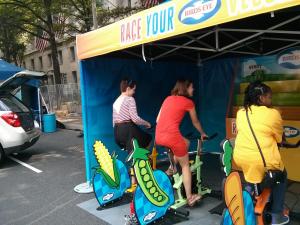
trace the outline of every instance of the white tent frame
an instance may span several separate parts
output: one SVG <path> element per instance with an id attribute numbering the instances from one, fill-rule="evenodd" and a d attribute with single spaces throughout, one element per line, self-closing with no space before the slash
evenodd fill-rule
<path id="1" fill-rule="evenodd" d="M 160 59 L 169 55 L 176 52 L 181 49 L 188 49 L 198 51 L 212 52 L 216 54 L 202 59 L 201 62 L 207 61 L 225 54 L 228 53 L 235 53 L 245 55 L 261 56 L 265 56 L 273 54 L 278 52 L 284 49 L 300 44 L 300 39 L 289 38 L 261 37 L 261 35 L 266 34 L 287 34 L 300 35 L 300 30 L 279 30 L 278 28 L 300 19 L 300 15 L 298 15 L 285 21 L 272 26 L 264 30 L 258 29 L 241 29 L 223 28 L 219 25 L 214 27 L 210 30 L 206 30 L 204 34 L 203 31 L 198 37 L 194 37 L 189 34 L 184 34 L 177 37 L 184 37 L 190 39 L 190 40 L 180 45 L 159 43 L 153 42 L 154 43 L 143 44 L 146 46 L 153 46 L 159 48 L 164 48 L 166 51 L 155 56 L 151 57 L 146 57 L 144 54 L 144 50 L 142 55 L 127 49 L 122 51 L 131 55 L 148 60 L 152 62 L 156 60 Z M 271 40 L 281 42 L 292 42 L 279 48 L 275 48 L 272 50 L 264 53 L 260 53 L 255 49 L 249 46 L 251 44 L 261 40 Z M 220 48 L 220 33 L 225 36 L 234 41 L 226 46 Z M 210 35 L 214 35 L 215 43 L 215 47 L 209 44 L 202 40 L 200 40 Z M 237 33 L 235 32 L 249 33 L 250 35 L 246 37 L 239 40 L 230 33 Z M 196 59 L 190 57 L 180 53 L 177 54 L 188 59 L 195 61 Z M 191 44 L 195 42 L 205 47 L 200 47 L 190 46 Z M 237 50 L 242 47 L 246 47 L 249 51 L 243 51 Z"/>

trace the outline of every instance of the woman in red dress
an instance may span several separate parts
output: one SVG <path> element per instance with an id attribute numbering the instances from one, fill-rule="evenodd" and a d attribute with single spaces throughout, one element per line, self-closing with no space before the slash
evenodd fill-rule
<path id="1" fill-rule="evenodd" d="M 155 139 L 157 145 L 161 145 L 171 149 L 174 155 L 175 161 L 179 163 L 182 169 L 183 181 L 185 189 L 188 202 L 188 205 L 192 206 L 202 197 L 197 194 L 192 194 L 191 189 L 191 173 L 189 165 L 189 156 L 188 152 L 189 144 L 189 140 L 183 137 L 180 131 L 179 127 L 186 112 L 188 112 L 190 116 L 193 126 L 198 130 L 201 135 L 202 139 L 207 136 L 203 130 L 200 122 L 197 116 L 194 103 L 191 99 L 194 90 L 192 82 L 188 80 L 178 80 L 176 84 L 171 93 L 171 96 L 168 96 L 164 101 L 161 107 L 157 120 Z"/>

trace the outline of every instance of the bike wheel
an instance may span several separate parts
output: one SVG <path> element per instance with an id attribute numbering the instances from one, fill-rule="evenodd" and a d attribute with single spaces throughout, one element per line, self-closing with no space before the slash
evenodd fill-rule
<path id="1" fill-rule="evenodd" d="M 266 207 L 264 208 L 263 215 L 263 219 L 264 225 L 270 225 L 272 221 L 272 216 L 270 212 L 270 203 L 267 203 Z"/>

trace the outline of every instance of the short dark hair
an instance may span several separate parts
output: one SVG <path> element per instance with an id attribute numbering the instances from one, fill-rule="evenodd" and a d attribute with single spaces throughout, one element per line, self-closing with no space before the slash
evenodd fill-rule
<path id="1" fill-rule="evenodd" d="M 190 85 L 191 85 L 192 81 L 191 81 L 187 79 L 178 79 L 174 87 L 171 92 L 171 95 L 177 95 L 182 96 L 189 97 L 187 90 Z"/>
<path id="2" fill-rule="evenodd" d="M 133 79 L 129 79 L 125 78 L 127 79 L 122 79 L 120 85 L 120 90 L 121 92 L 125 92 L 129 86 L 131 89 L 134 88 L 136 85 L 136 81 L 132 80 Z"/>
<path id="3" fill-rule="evenodd" d="M 247 111 L 251 105 L 260 105 L 260 96 L 262 96 L 272 92 L 271 88 L 265 84 L 258 80 L 249 84 L 245 90 L 244 103 L 244 107 Z"/>

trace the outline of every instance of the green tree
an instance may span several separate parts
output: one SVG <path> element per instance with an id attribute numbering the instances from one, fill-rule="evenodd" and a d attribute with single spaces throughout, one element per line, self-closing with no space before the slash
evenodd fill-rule
<path id="1" fill-rule="evenodd" d="M 65 29 L 66 33 L 67 33 L 71 36 L 73 36 L 78 33 L 84 33 L 92 30 L 93 25 L 92 12 L 92 0 L 66 0 L 64 3 L 64 8 L 62 9 L 65 19 L 66 17 Z"/>
<path id="2" fill-rule="evenodd" d="M 57 14 L 60 10 L 61 6 L 61 1 L 55 0 L 41 0 L 43 1 L 35 0 L 0 0 L 0 6 L 9 8 L 15 13 L 11 13 L 7 23 L 8 26 L 14 27 L 22 31 L 35 37 L 41 38 L 45 40 L 49 43 L 52 53 L 52 58 L 53 66 L 55 81 L 57 84 L 61 83 L 60 70 L 57 54 L 57 47 L 55 33 L 59 31 L 59 27 L 54 24 L 53 19 L 53 15 Z M 18 17 L 14 17 L 17 13 Z"/>
<path id="3" fill-rule="evenodd" d="M 0 7 L 0 25 L 1 23 L 0 30 L 0 50 L 3 54 L 4 61 L 5 60 L 9 62 L 13 62 L 17 65 L 21 65 L 21 64 L 23 60 L 24 52 L 25 50 L 24 37 L 21 30 L 15 27 L 11 27 L 7 21 L 8 21 L 10 16 L 9 15 L 15 13 L 12 11 L 7 7 Z M 16 13 L 13 18 L 17 18 L 18 16 Z"/>
<path id="4" fill-rule="evenodd" d="M 54 74 L 56 83 L 61 83 L 59 61 L 58 63 L 57 44 L 57 38 L 55 34 L 63 31 L 65 39 L 67 38 L 67 34 L 72 37 L 79 33 L 84 33 L 92 30 L 93 25 L 92 12 L 92 0 L 67 0 L 63 1 L 59 0 L 0 0 L 0 9 L 8 9 L 4 24 L 6 24 L 6 28 L 16 29 L 11 34 L 15 33 L 18 38 L 24 33 L 33 37 L 41 38 L 48 42 L 52 52 L 52 58 Z M 102 0 L 97 0 L 98 23 L 100 27 L 104 26 L 115 21 L 125 17 L 142 9 L 143 8 L 131 7 L 118 7 L 111 10 L 103 8 Z M 20 50 L 18 54 L 20 56 L 24 48 L 16 43 L 11 44 Z M 60 24 L 53 20 L 54 16 L 59 16 L 63 20 Z M 7 39 L 13 40 L 11 37 Z"/>

